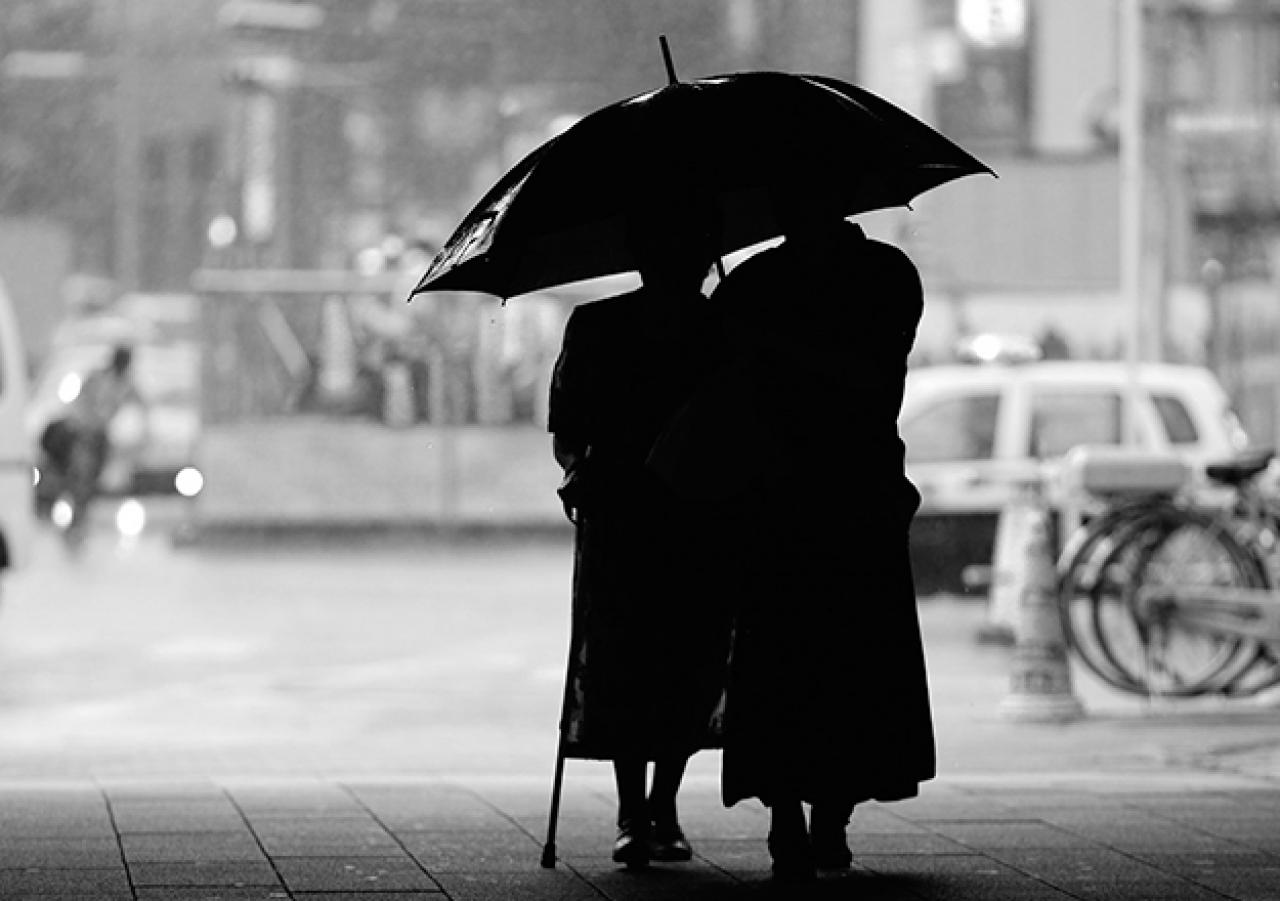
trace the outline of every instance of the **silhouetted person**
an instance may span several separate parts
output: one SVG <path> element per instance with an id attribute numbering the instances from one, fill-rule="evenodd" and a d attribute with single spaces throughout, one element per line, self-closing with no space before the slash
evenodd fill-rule
<path id="1" fill-rule="evenodd" d="M 780 186 L 772 201 L 786 240 L 738 265 L 712 295 L 735 336 L 736 366 L 742 368 L 774 460 L 737 511 L 742 549 L 731 674 L 726 699 L 722 785 L 726 806 L 754 796 L 771 808 L 769 846 L 777 876 L 806 878 L 816 868 L 845 868 L 852 862 L 844 830 L 858 802 L 910 798 L 935 771 L 932 721 L 908 549 L 908 528 L 920 497 L 904 475 L 904 448 L 896 429 L 908 358 L 922 310 L 922 287 L 914 266 L 899 249 L 867 238 L 818 190 L 806 193 Z M 812 804 L 807 828 L 802 803 Z"/>
<path id="2" fill-rule="evenodd" d="M 566 756 L 613 760 L 618 794 L 618 835 L 612 859 L 634 867 L 656 860 L 689 860 L 692 852 L 679 824 L 676 797 L 688 758 L 697 750 L 718 743 L 711 726 L 722 693 L 728 648 L 728 617 L 714 583 L 715 573 L 700 549 L 700 527 L 683 502 L 643 464 L 657 434 L 716 361 L 717 333 L 710 303 L 700 290 L 715 254 L 710 207 L 694 202 L 675 206 L 646 205 L 635 210 L 628 224 L 628 244 L 638 263 L 642 286 L 634 292 L 579 305 L 569 316 L 551 387 L 549 417 L 556 457 L 567 474 L 560 494 L 577 529 L 573 591 L 574 633 L 561 729 Z M 652 786 L 646 795 L 647 762 L 654 761 Z"/>

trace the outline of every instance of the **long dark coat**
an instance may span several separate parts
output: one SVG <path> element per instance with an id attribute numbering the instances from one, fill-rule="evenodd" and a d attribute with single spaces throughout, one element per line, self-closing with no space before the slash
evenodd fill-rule
<path id="1" fill-rule="evenodd" d="M 573 590 L 573 630 L 561 728 L 566 756 L 601 759 L 629 756 L 651 759 L 718 746 L 717 712 L 726 676 L 730 624 L 716 565 L 706 553 L 695 512 L 644 464 L 662 426 L 717 362 L 718 335 L 708 301 L 700 295 L 670 299 L 643 288 L 632 293 L 579 305 L 569 317 L 550 392 L 549 427 L 558 440 L 586 459 L 573 488 L 582 499 L 576 539 Z"/>
<path id="2" fill-rule="evenodd" d="M 918 783 L 935 775 L 935 752 L 925 667 L 908 552 L 908 529 L 920 497 L 904 475 L 904 449 L 895 425 L 903 395 L 907 358 L 923 308 L 920 277 L 906 256 L 892 246 L 866 239 L 857 226 L 843 223 L 799 248 L 791 241 L 752 257 L 735 269 L 712 297 L 734 324 L 759 418 L 775 459 L 740 509 L 737 526 L 741 547 L 734 645 L 724 723 L 723 794 L 726 805 L 754 796 L 767 803 L 781 792 L 811 801 L 894 800 L 916 795 Z"/>

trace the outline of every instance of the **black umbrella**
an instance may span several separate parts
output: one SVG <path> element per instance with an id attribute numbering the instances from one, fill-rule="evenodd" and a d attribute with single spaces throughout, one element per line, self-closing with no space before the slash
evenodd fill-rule
<path id="1" fill-rule="evenodd" d="M 724 213 L 723 254 L 778 236 L 766 194 L 783 176 L 790 186 L 801 173 L 813 189 L 831 193 L 848 215 L 908 204 L 921 193 L 959 177 L 993 171 L 929 126 L 884 99 L 854 85 L 828 77 L 769 72 L 745 72 L 680 82 L 603 107 L 532 151 L 495 184 L 454 231 L 413 293 L 438 290 L 476 291 L 508 298 L 542 288 L 635 269 L 624 239 L 624 213 L 637 197 L 696 184 L 715 193 Z"/>

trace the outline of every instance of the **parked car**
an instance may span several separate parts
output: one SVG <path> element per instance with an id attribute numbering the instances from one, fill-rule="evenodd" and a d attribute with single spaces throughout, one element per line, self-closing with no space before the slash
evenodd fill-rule
<path id="1" fill-rule="evenodd" d="M 0 282 L 0 588 L 7 570 L 21 561 L 25 555 L 31 534 L 32 460 L 30 448 L 24 437 L 23 418 L 27 394 L 26 363 L 15 315 L 4 287 Z"/>
<path id="2" fill-rule="evenodd" d="M 55 335 L 50 351 L 32 389 L 26 417 L 26 434 L 33 449 L 47 424 L 63 415 L 67 405 L 75 398 L 86 374 L 105 365 L 116 345 L 127 344 L 133 348 L 132 373 L 145 406 L 126 406 L 109 426 L 113 453 L 100 479 L 100 490 L 106 495 L 143 495 L 168 494 L 195 496 L 204 484 L 195 463 L 200 424 L 198 401 L 199 347 L 190 335 L 140 318 L 106 314 L 68 321 Z M 37 481 L 37 505 L 42 508 L 53 502 Z"/>
<path id="3" fill-rule="evenodd" d="M 1126 398 L 1131 386 L 1131 367 L 1124 362 L 1032 361 L 920 367 L 909 373 L 899 424 L 906 448 L 908 474 L 922 495 L 922 505 L 912 532 L 913 556 L 921 593 L 965 590 L 961 574 L 971 564 L 991 564 L 997 516 L 1027 477 L 1043 466 L 1051 476 L 1067 451 L 1078 445 L 1118 445 L 1124 443 Z M 1208 369 L 1187 365 L 1141 364 L 1136 367 L 1136 432 L 1138 447 L 1175 453 L 1201 474 L 1206 462 L 1227 457 L 1243 448 L 1248 441 L 1220 385 Z"/>

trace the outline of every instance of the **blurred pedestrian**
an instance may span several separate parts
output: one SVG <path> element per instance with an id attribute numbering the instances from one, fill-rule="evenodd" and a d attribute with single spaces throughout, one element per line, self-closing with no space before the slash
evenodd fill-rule
<path id="1" fill-rule="evenodd" d="M 97 496 L 99 480 L 112 454 L 123 454 L 129 449 L 122 445 L 112 446 L 112 425 L 123 409 L 133 404 L 142 412 L 140 419 L 142 431 L 146 429 L 146 403 L 133 377 L 133 348 L 126 343 L 114 347 L 108 361 L 84 376 L 62 415 L 48 423 L 41 434 L 40 443 L 47 465 L 54 469 L 51 474 L 64 489 L 72 504 L 73 518 L 67 529 L 69 538 L 81 536 L 90 503 Z M 130 445 L 135 448 L 143 443 L 146 434 L 140 434 Z"/>
<path id="2" fill-rule="evenodd" d="M 627 226 L 627 242 L 643 282 L 636 291 L 576 306 L 568 320 L 550 391 L 549 426 L 565 479 L 560 491 L 567 515 L 576 525 L 572 650 L 561 725 L 564 756 L 612 760 L 618 793 L 617 834 L 612 859 L 634 868 L 650 861 L 688 861 L 693 854 L 679 822 L 676 797 L 690 755 L 717 742 L 714 720 L 723 689 L 728 653 L 728 616 L 715 585 L 717 573 L 701 547 L 700 526 L 687 506 L 644 462 L 663 425 L 717 362 L 717 327 L 702 285 L 714 258 L 716 232 L 709 202 L 666 185 L 660 196 L 682 200 L 654 201 L 639 190 Z M 654 763 L 651 787 L 646 790 L 649 761 Z"/>
<path id="3" fill-rule="evenodd" d="M 742 545 L 732 659 L 724 720 L 723 795 L 727 806 L 754 796 L 770 808 L 769 848 L 778 877 L 809 878 L 817 868 L 846 868 L 852 862 L 844 831 L 855 804 L 871 799 L 889 801 L 912 796 L 936 772 L 931 714 L 908 548 L 908 529 L 920 497 L 904 475 L 904 449 L 896 424 L 904 388 L 906 361 L 922 311 L 922 286 L 914 265 L 897 248 L 867 238 L 858 226 L 843 219 L 835 199 L 796 175 L 794 183 L 779 183 L 771 200 L 786 240 L 738 265 L 712 294 L 729 325 L 735 360 L 773 460 L 736 508 Z M 811 805 L 808 825 L 802 803 Z"/>

